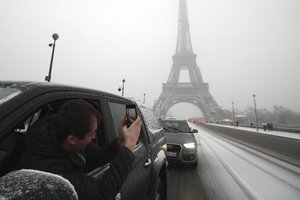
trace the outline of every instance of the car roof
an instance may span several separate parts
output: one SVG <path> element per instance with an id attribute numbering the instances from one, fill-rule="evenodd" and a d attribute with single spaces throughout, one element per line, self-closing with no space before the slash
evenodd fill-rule
<path id="1" fill-rule="evenodd" d="M 0 88 L 4 88 L 15 89 L 21 92 L 13 98 L 12 98 L 7 101 L 0 103 L 0 119 L 12 110 L 14 106 L 22 103 L 26 101 L 30 101 L 33 97 L 48 93 L 55 92 L 72 92 L 72 91 L 89 93 L 92 94 L 96 94 L 102 96 L 106 96 L 112 98 L 128 100 L 132 102 L 133 101 L 129 99 L 121 96 L 98 90 L 77 86 L 66 85 L 57 83 L 49 82 L 44 82 L 24 81 L 0 81 Z"/>
<path id="2" fill-rule="evenodd" d="M 100 92 L 105 93 L 110 95 L 114 95 L 106 92 L 101 91 L 94 89 L 87 88 L 78 86 L 74 86 L 57 83 L 49 82 L 41 82 L 35 81 L 37 82 L 31 81 L 0 81 L 0 87 L 2 87 L 13 88 L 18 89 L 23 92 L 30 91 L 37 89 L 42 89 L 48 91 L 52 91 L 64 89 L 71 90 L 78 90 L 96 92 Z"/>

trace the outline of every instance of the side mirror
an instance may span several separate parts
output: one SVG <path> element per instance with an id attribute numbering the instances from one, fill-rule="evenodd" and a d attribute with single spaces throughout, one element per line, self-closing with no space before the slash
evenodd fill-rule
<path id="1" fill-rule="evenodd" d="M 196 129 L 192 129 L 192 133 L 198 133 L 198 130 Z"/>

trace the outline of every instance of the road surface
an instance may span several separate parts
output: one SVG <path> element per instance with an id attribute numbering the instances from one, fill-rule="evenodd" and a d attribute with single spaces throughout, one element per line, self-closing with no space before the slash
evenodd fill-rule
<path id="1" fill-rule="evenodd" d="M 186 166 L 173 166 L 168 171 L 168 200 L 196 200 L 207 199 L 216 200 L 220 199 L 229 200 L 258 199 L 270 199 L 275 200 L 279 199 L 300 200 L 300 170 L 299 168 L 271 157 L 255 150 L 224 138 L 217 136 L 215 132 L 201 127 L 197 127 L 198 131 L 195 135 L 198 143 L 198 156 L 199 162 L 198 167 L 194 169 Z"/>

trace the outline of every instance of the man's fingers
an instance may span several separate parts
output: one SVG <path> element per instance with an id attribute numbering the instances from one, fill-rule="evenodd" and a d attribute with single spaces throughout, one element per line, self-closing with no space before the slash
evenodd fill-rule
<path id="1" fill-rule="evenodd" d="M 140 118 L 140 116 L 138 116 L 136 120 L 132 123 L 132 126 L 141 126 L 142 122 Z"/>

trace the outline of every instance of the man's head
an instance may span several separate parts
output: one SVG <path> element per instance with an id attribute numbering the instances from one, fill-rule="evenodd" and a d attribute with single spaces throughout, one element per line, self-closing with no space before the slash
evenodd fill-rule
<path id="1" fill-rule="evenodd" d="M 96 135 L 97 126 L 100 116 L 96 109 L 90 104 L 83 100 L 69 100 L 62 106 L 55 119 L 53 123 L 53 127 L 56 133 L 58 143 L 63 145 L 67 151 L 78 151 L 84 149 L 86 145 L 90 143 L 92 139 L 94 139 Z"/>

